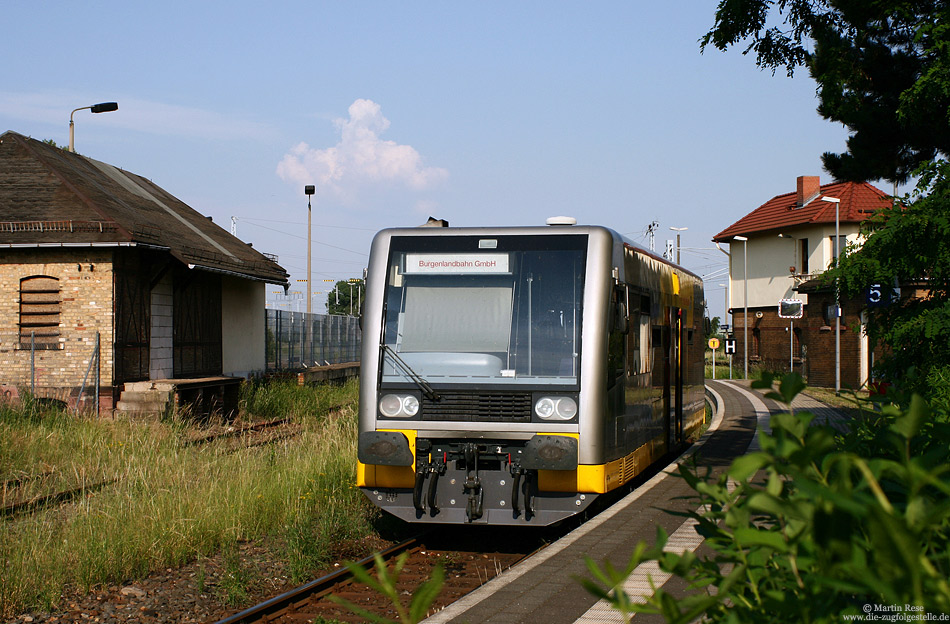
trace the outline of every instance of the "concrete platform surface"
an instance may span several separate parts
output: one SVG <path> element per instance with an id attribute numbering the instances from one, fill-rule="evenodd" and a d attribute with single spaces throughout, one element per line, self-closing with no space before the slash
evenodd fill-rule
<path id="1" fill-rule="evenodd" d="M 426 624 L 522 624 L 593 624 L 623 622 L 621 616 L 586 591 L 577 579 L 592 578 L 585 565 L 585 556 L 602 566 L 608 560 L 618 569 L 625 568 L 638 541 L 654 544 L 657 526 L 662 526 L 670 537 L 667 549 L 695 550 L 703 541 L 693 529 L 692 521 L 665 511 L 688 511 L 695 505 L 695 501 L 683 500 L 693 492 L 676 473 L 676 466 L 683 462 L 695 460 L 702 471 L 708 467 L 716 474 L 726 468 L 735 457 L 745 453 L 751 444 L 757 447 L 756 430 L 767 428 L 770 414 L 783 408 L 748 389 L 747 382 L 707 380 L 707 389 L 713 393 L 720 407 L 709 429 L 703 437 L 666 468 L 644 483 L 620 501 L 531 558 L 524 561 L 449 607 L 425 620 Z M 633 573 L 625 588 L 631 596 L 651 595 L 650 578 L 659 587 L 669 578 L 654 565 L 644 564 Z M 661 617 L 638 614 L 634 622 L 663 622 Z"/>

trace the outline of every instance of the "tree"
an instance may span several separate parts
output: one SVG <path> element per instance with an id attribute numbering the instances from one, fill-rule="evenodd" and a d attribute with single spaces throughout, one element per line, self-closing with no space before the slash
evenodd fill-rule
<path id="1" fill-rule="evenodd" d="M 713 316 L 710 320 L 706 334 L 703 339 L 708 342 L 709 338 L 714 337 L 719 337 L 722 335 L 721 328 L 721 319 L 717 316 Z"/>
<path id="2" fill-rule="evenodd" d="M 931 395 L 927 377 L 936 371 L 950 372 L 950 236 L 950 164 L 941 161 L 924 168 L 915 194 L 891 208 L 877 213 L 862 226 L 867 241 L 859 248 L 849 248 L 841 259 L 838 268 L 829 272 L 826 279 L 838 278 L 842 289 L 848 296 L 862 296 L 871 284 L 881 285 L 885 305 L 869 307 L 867 329 L 870 340 L 888 346 L 888 353 L 879 368 L 888 378 L 894 378 L 913 366 L 923 373 L 917 380 L 919 390 Z M 891 300 L 892 284 L 899 284 L 903 290 L 900 300 Z M 922 292 L 922 297 L 912 297 L 914 290 Z"/>
<path id="3" fill-rule="evenodd" d="M 363 279 L 355 279 L 337 281 L 333 289 L 328 293 L 327 302 L 328 314 L 334 315 L 355 316 L 361 316 L 362 298 L 365 293 L 365 284 Z"/>
<path id="4" fill-rule="evenodd" d="M 700 40 L 703 51 L 709 44 L 721 50 L 747 41 L 743 54 L 754 52 L 758 66 L 774 71 L 783 66 L 790 76 L 797 67 L 806 67 L 818 85 L 819 113 L 827 120 L 843 123 L 851 131 L 845 154 L 825 153 L 822 158 L 825 169 L 837 179 L 859 181 L 882 179 L 904 184 L 917 167 L 941 155 L 950 153 L 950 35 L 947 24 L 950 8 L 945 0 L 720 0 L 713 28 Z"/>
<path id="5" fill-rule="evenodd" d="M 868 310 L 868 334 L 887 347 L 888 356 L 878 369 L 893 379 L 912 365 L 922 370 L 919 381 L 950 376 L 950 215 L 950 100 L 950 3 L 946 0 L 720 0 L 713 28 L 700 40 L 703 50 L 708 44 L 722 50 L 746 41 L 745 53 L 755 52 L 757 65 L 774 71 L 783 66 L 791 76 L 797 67 L 806 67 L 818 85 L 819 113 L 828 120 L 844 123 L 851 132 L 844 154 L 824 153 L 823 165 L 836 179 L 858 181 L 882 179 L 900 183 L 915 173 L 921 177 L 915 193 L 869 219 L 865 227 L 866 243 L 843 256 L 838 267 L 824 274 L 831 281 L 837 280 L 847 295 L 858 296 L 874 283 L 889 287 L 895 280 L 904 287 L 916 285 L 924 295 Z"/>

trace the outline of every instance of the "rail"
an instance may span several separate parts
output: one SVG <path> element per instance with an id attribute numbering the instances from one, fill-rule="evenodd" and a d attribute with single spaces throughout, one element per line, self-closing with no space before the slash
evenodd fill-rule
<path id="1" fill-rule="evenodd" d="M 245 610 L 218 621 L 216 624 L 245 624 L 272 619 L 274 615 L 305 599 L 330 592 L 333 588 L 352 578 L 352 574 L 347 567 L 340 570 L 307 583 Z M 420 543 L 420 536 L 415 536 L 378 553 L 386 560 L 415 547 Z M 359 561 L 356 565 L 363 567 L 371 565 L 375 559 L 375 554 Z"/>

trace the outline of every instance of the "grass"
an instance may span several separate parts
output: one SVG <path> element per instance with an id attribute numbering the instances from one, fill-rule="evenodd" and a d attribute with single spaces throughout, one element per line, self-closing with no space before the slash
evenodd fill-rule
<path id="1" fill-rule="evenodd" d="M 722 363 L 722 358 L 718 358 L 715 367 L 716 370 L 715 379 L 719 380 L 730 379 L 730 372 L 728 362 Z M 710 359 L 705 366 L 705 379 L 713 379 L 713 367 Z M 734 366 L 732 370 L 732 379 L 740 379 L 744 371 L 741 368 Z"/>
<path id="2" fill-rule="evenodd" d="M 375 511 L 355 487 L 356 383 L 341 387 L 301 387 L 294 384 L 248 385 L 242 392 L 243 415 L 248 418 L 290 417 L 300 428 L 299 435 L 264 446 L 235 451 L 225 444 L 185 445 L 181 442 L 196 426 L 178 419 L 154 420 L 119 418 L 112 420 L 79 417 L 48 410 L 0 408 L 0 480 L 43 474 L 48 476 L 30 481 L 29 492 L 3 493 L 18 498 L 65 489 L 114 478 L 116 483 L 62 505 L 4 521 L 0 539 L 0 616 L 7 617 L 25 610 L 54 608 L 68 590 L 88 591 L 97 586 L 142 577 L 155 570 L 178 565 L 222 552 L 230 581 L 219 586 L 228 604 L 241 604 L 248 574 L 235 559 L 239 541 L 274 537 L 287 548 L 286 555 L 296 576 L 323 563 L 332 542 L 370 534 Z M 328 418 L 327 408 L 343 406 Z"/>

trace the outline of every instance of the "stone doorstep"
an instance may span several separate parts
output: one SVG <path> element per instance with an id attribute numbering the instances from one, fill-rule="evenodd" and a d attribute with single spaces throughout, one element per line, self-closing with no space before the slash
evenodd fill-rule
<path id="1" fill-rule="evenodd" d="M 158 402 L 163 401 L 168 402 L 174 397 L 174 393 L 170 391 L 158 390 L 132 391 L 125 390 L 121 394 L 121 400 L 128 402 Z"/>
<path id="2" fill-rule="evenodd" d="M 140 381 L 138 382 L 126 382 L 124 385 L 124 391 L 141 392 L 157 390 L 157 391 L 170 392 L 174 392 L 175 388 L 175 384 L 171 383 L 151 381 Z"/>
<path id="3" fill-rule="evenodd" d="M 168 406 L 168 401 L 125 401 L 120 399 L 116 404 L 116 411 L 123 412 L 137 412 L 163 414 L 166 410 Z"/>

